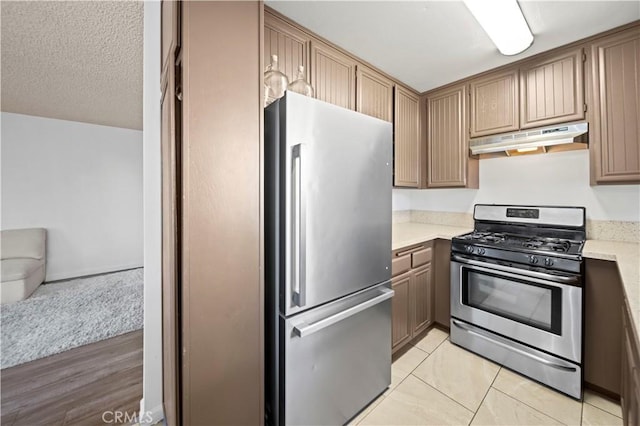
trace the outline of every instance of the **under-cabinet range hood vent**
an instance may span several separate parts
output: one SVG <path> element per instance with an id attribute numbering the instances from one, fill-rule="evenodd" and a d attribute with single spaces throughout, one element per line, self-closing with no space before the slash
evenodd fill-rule
<path id="1" fill-rule="evenodd" d="M 533 130 L 508 133 L 479 138 L 474 138 L 470 140 L 470 150 L 472 155 L 493 153 L 505 151 L 508 155 L 510 152 L 521 153 L 540 151 L 545 151 L 545 147 L 559 145 L 577 143 L 587 143 L 588 122 L 578 122 L 535 129 Z"/>

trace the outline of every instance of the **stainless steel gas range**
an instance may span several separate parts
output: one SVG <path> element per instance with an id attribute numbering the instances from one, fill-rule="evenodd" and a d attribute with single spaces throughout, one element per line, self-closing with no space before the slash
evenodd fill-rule
<path id="1" fill-rule="evenodd" d="M 477 204 L 474 209 L 475 228 L 473 232 L 453 238 L 451 254 L 451 342 L 468 349 L 578 399 L 582 399 L 583 327 L 583 262 L 581 254 L 585 239 L 585 209 L 581 207 L 544 207 Z"/>

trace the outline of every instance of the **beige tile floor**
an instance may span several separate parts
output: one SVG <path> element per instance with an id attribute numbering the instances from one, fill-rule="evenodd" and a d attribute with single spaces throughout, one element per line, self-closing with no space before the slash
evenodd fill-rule
<path id="1" fill-rule="evenodd" d="M 392 383 L 388 390 L 369 405 L 350 425 L 528 425 L 622 425 L 621 408 L 618 404 L 592 392 L 585 391 L 584 404 L 554 391 L 450 343 L 446 332 L 433 328 L 430 332 L 395 361 L 392 366 Z"/>

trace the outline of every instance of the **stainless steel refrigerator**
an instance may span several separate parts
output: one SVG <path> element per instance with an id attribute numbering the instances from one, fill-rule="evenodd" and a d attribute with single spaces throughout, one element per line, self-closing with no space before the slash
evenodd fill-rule
<path id="1" fill-rule="evenodd" d="M 392 127 L 390 123 L 288 91 L 285 96 L 265 109 L 265 175 L 265 416 L 267 424 L 337 425 L 347 422 L 389 386 L 391 377 L 391 204 L 392 170 Z"/>

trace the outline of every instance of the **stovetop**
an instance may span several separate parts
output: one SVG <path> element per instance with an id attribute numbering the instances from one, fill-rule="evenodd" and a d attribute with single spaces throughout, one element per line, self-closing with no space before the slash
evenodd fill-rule
<path id="1" fill-rule="evenodd" d="M 585 240 L 575 240 L 563 238 L 504 232 L 490 232 L 482 230 L 476 230 L 470 233 L 452 238 L 452 259 L 460 255 L 488 262 L 501 262 L 512 266 L 559 271 L 574 273 L 580 273 L 583 264 L 581 253 Z"/>
<path id="2" fill-rule="evenodd" d="M 581 273 L 583 263 L 581 254 L 586 234 L 586 211 L 584 207 L 532 206 L 476 204 L 474 208 L 474 232 L 452 238 L 452 261 L 456 258 L 472 258 L 478 261 L 498 263 L 524 268 L 540 269 L 573 273 Z"/>
<path id="3" fill-rule="evenodd" d="M 455 238 L 475 245 L 488 247 L 501 248 L 515 251 L 532 252 L 541 253 L 548 256 L 560 255 L 561 257 L 574 256 L 580 256 L 584 241 L 572 240 L 564 238 L 555 238 L 532 235 L 481 231 L 476 230 L 470 233 Z"/>

